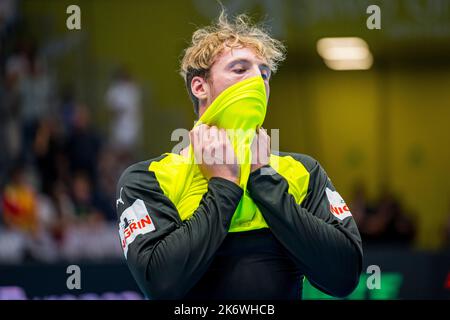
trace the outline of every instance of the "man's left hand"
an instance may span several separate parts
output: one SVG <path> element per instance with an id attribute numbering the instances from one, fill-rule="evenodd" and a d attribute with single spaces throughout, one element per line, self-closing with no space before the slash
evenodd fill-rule
<path id="1" fill-rule="evenodd" d="M 270 159 L 270 137 L 265 129 L 260 128 L 256 134 L 252 142 L 251 149 L 252 156 L 251 173 L 258 169 L 268 164 Z"/>

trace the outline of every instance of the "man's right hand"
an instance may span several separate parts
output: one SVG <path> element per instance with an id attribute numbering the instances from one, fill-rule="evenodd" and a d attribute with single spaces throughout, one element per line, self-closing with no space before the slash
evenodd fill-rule
<path id="1" fill-rule="evenodd" d="M 239 184 L 239 174 L 240 168 L 237 163 L 237 159 L 232 145 L 227 136 L 225 129 L 220 129 L 214 126 L 209 127 L 208 125 L 203 124 L 190 131 L 190 140 L 193 147 L 196 162 L 199 166 L 202 173 L 208 180 L 213 177 L 220 177 Z"/>

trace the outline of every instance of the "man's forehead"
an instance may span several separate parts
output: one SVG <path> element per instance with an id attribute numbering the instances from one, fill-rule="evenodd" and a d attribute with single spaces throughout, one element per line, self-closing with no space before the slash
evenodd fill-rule
<path id="1" fill-rule="evenodd" d="M 255 62 L 258 64 L 267 64 L 267 60 L 263 57 L 257 54 L 256 50 L 252 48 L 246 47 L 235 47 L 233 48 L 225 46 L 221 53 L 218 56 L 215 62 L 222 64 L 227 64 L 234 61 L 239 60 L 247 60 L 251 62 Z"/>

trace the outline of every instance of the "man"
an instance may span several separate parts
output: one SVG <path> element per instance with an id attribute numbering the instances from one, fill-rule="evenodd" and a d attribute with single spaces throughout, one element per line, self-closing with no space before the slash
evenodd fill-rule
<path id="1" fill-rule="evenodd" d="M 359 233 L 348 208 L 317 161 L 306 155 L 291 153 L 270 154 L 269 135 L 260 127 L 264 119 L 269 93 L 269 79 L 284 56 L 282 44 L 268 35 L 265 31 L 250 24 L 245 16 L 239 16 L 231 23 L 223 12 L 215 25 L 196 31 L 182 61 L 181 70 L 199 120 L 190 134 L 191 146 L 179 154 L 167 153 L 155 159 L 134 164 L 123 173 L 117 188 L 117 204 L 121 242 L 128 265 L 140 288 L 151 299 L 300 299 L 304 277 L 321 290 L 336 297 L 343 297 L 351 293 L 358 283 L 362 265 L 362 247 Z M 241 134 L 229 134 L 238 130 Z"/>

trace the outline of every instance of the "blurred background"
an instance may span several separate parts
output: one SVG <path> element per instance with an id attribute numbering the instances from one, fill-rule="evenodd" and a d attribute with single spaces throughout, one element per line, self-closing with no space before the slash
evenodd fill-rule
<path id="1" fill-rule="evenodd" d="M 171 132 L 178 128 L 191 128 L 195 119 L 192 106 L 178 71 L 181 55 L 195 28 L 209 24 L 220 10 L 218 2 L 206 0 L 167 1 L 73 0 L 0 0 L 0 197 L 0 299 L 138 299 L 142 297 L 125 263 L 119 242 L 115 212 L 115 188 L 119 175 L 130 163 L 152 158 L 169 151 L 179 141 L 171 141 Z M 350 207 L 362 235 L 365 253 L 365 266 L 378 265 L 382 271 L 381 290 L 368 290 L 365 280 L 371 275 L 363 272 L 359 286 L 348 299 L 450 299 L 450 0 L 397 0 L 387 1 L 343 0 L 221 1 L 231 14 L 248 13 L 257 21 L 264 20 L 274 36 L 283 41 L 288 49 L 287 59 L 272 79 L 270 100 L 265 125 L 269 129 L 280 129 L 280 150 L 308 154 L 319 160 Z M 82 290 L 68 290 L 66 267 L 72 264 L 78 264 L 82 271 Z M 69 30 L 67 25 L 69 5 L 78 5 L 81 13 L 81 29 Z M 365 11 L 371 5 L 379 5 L 382 29 L 369 29 L 366 23 L 371 14 Z M 309 299 L 330 299 L 305 282 L 304 298 Z"/>

